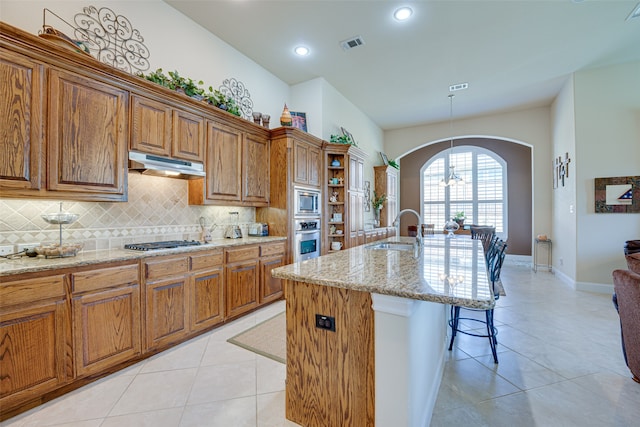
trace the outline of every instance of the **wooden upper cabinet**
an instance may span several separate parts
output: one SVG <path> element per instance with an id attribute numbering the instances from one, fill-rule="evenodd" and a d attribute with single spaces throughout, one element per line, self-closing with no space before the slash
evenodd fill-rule
<path id="1" fill-rule="evenodd" d="M 131 149 L 146 153 L 172 157 L 182 159 L 202 162 L 204 158 L 205 128 L 203 117 L 183 110 L 172 107 L 168 104 L 137 95 L 131 95 L 132 102 Z"/>
<path id="2" fill-rule="evenodd" d="M 171 155 L 172 119 L 172 113 L 171 109 L 167 104 L 136 95 L 132 95 L 132 115 L 131 136 L 130 145 L 132 150 L 158 155 L 167 156 Z"/>
<path id="3" fill-rule="evenodd" d="M 260 138 L 251 134 L 244 134 L 242 175 L 243 181 L 243 201 L 250 202 L 256 206 L 263 205 L 267 206 L 269 199 L 269 166 L 270 164 L 268 140 Z"/>
<path id="4" fill-rule="evenodd" d="M 93 79 L 89 79 L 62 70 L 50 69 L 48 145 L 48 190 L 62 191 L 71 193 L 100 194 L 95 200 L 126 200 L 127 137 L 128 95 L 126 91 Z"/>
<path id="5" fill-rule="evenodd" d="M 189 204 L 218 204 L 248 206 L 267 206 L 269 199 L 269 140 L 231 127 L 222 125 L 217 122 L 209 121 L 207 125 L 206 158 L 206 178 L 189 181 Z"/>
<path id="6" fill-rule="evenodd" d="M 172 152 L 172 157 L 188 160 L 198 161 L 202 161 L 204 157 L 205 132 L 204 119 L 203 117 L 181 110 L 173 110 L 173 129 Z"/>
<path id="7" fill-rule="evenodd" d="M 213 122 L 209 122 L 207 126 L 206 183 L 206 198 L 212 200 L 240 201 L 242 197 L 241 188 L 241 171 L 242 165 L 241 160 L 242 138 L 242 133 L 237 130 L 223 126 Z"/>
<path id="8" fill-rule="evenodd" d="M 0 175 L 0 189 L 4 190 L 39 189 L 41 185 L 41 153 L 43 149 L 43 102 L 44 78 L 43 65 L 28 58 L 10 51 L 1 50 L 0 63 L 0 115 Z"/>
<path id="9" fill-rule="evenodd" d="M 293 144 L 294 160 L 294 181 L 299 184 L 315 186 L 320 186 L 320 169 L 321 153 L 320 149 L 316 147 L 301 141 L 294 140 Z"/>

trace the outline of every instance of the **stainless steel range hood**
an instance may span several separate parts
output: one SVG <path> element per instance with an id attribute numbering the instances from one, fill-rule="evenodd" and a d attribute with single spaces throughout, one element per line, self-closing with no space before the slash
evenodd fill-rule
<path id="1" fill-rule="evenodd" d="M 197 179 L 205 176 L 204 167 L 202 163 L 190 161 L 175 159 L 132 151 L 129 151 L 129 170 L 134 170 L 144 174 L 151 175 L 183 179 Z"/>

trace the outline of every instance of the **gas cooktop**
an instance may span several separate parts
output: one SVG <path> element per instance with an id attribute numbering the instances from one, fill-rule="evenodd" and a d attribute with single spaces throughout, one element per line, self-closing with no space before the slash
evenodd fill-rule
<path id="1" fill-rule="evenodd" d="M 155 242 L 141 243 L 127 244 L 123 247 L 126 249 L 141 251 L 147 251 L 152 250 L 173 248 L 189 246 L 196 246 L 202 244 L 197 241 L 190 241 L 182 240 L 180 241 L 167 241 Z"/>

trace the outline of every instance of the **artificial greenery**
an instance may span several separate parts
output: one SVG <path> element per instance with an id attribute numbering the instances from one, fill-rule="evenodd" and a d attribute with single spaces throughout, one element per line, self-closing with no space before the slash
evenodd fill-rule
<path id="1" fill-rule="evenodd" d="M 352 145 L 353 145 L 357 147 L 357 145 L 353 139 L 352 139 L 347 135 L 338 135 L 332 134 L 330 137 L 330 142 L 333 143 Z"/>
<path id="2" fill-rule="evenodd" d="M 218 90 L 214 90 L 210 85 L 209 89 L 209 93 L 204 94 L 204 100 L 210 104 L 215 106 L 237 116 L 240 116 L 239 108 L 234 100 L 228 96 L 224 95 L 223 93 Z"/>
<path id="3" fill-rule="evenodd" d="M 453 218 L 455 220 L 462 220 L 466 219 L 466 217 L 464 211 L 458 211 Z"/>
<path id="4" fill-rule="evenodd" d="M 177 71 L 169 71 L 168 76 L 164 74 L 163 69 L 160 68 L 148 74 L 138 73 L 138 76 L 169 89 L 183 92 L 188 96 L 204 101 L 219 108 L 237 116 L 241 116 L 239 108 L 234 99 L 209 86 L 209 92 L 205 94 L 205 89 L 201 87 L 204 81 L 194 81 L 193 79 L 180 76 Z"/>
<path id="5" fill-rule="evenodd" d="M 399 170 L 399 167 L 398 162 L 397 164 L 395 160 L 388 160 L 388 165 L 394 168 Z"/>
<path id="6" fill-rule="evenodd" d="M 378 210 L 381 209 L 384 203 L 387 199 L 387 195 L 383 193 L 379 197 L 375 191 L 374 192 L 374 196 L 371 202 L 372 206 L 374 210 Z"/>
<path id="7" fill-rule="evenodd" d="M 170 78 L 169 85 L 170 89 L 183 91 L 187 96 L 194 97 L 201 97 L 204 93 L 204 89 L 198 86 L 203 84 L 203 81 L 196 82 L 190 78 L 186 78 L 179 75 L 178 71 L 169 71 L 168 73 Z"/>

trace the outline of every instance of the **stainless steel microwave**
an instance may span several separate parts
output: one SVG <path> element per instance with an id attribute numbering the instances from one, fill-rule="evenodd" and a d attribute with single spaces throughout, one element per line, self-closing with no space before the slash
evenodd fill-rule
<path id="1" fill-rule="evenodd" d="M 320 216 L 320 192 L 321 191 L 301 188 L 294 188 L 294 206 L 295 210 L 294 212 L 295 216 Z"/>

